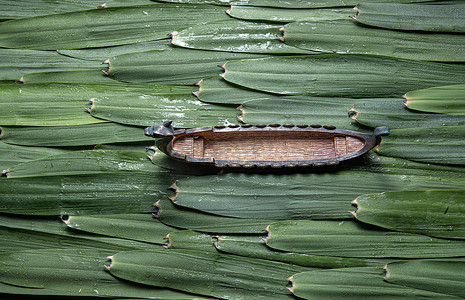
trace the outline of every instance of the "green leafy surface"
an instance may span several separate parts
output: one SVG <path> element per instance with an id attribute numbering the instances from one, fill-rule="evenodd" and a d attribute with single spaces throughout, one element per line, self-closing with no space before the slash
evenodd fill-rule
<path id="1" fill-rule="evenodd" d="M 302 8 L 296 9 L 267 7 L 241 6 L 233 6 L 226 12 L 232 17 L 245 20 L 256 21 L 264 21 L 282 23 L 301 21 L 332 20 L 337 19 L 345 19 L 354 12 L 351 8 L 340 8 L 306 9 Z"/>
<path id="2" fill-rule="evenodd" d="M 71 126 L 25 127 L 10 127 L 4 126 L 0 127 L 1 132 L 0 137 L 3 142 L 10 144 L 32 146 L 73 146 L 94 145 L 108 143 L 118 143 L 152 141 L 154 139 L 144 135 L 144 129 L 140 127 L 129 126 L 113 123 L 101 123 L 99 124 L 92 124 Z"/>
<path id="3" fill-rule="evenodd" d="M 354 221 L 321 221 L 297 220 L 295 221 L 280 221 L 272 224 L 267 228 L 268 234 L 266 241 L 267 246 L 278 250 L 316 255 L 368 258 L 425 258 L 458 257 L 463 256 L 463 249 L 465 241 L 439 239 L 421 235 L 390 231 L 364 225 Z"/>
<path id="4" fill-rule="evenodd" d="M 284 35 L 283 40 L 286 44 L 303 49 L 328 53 L 346 53 L 359 54 L 380 55 L 408 59 L 438 61 L 442 61 L 446 62 L 451 61 L 459 62 L 464 61 L 465 50 L 462 48 L 465 41 L 465 36 L 461 35 L 444 33 L 428 34 L 410 31 L 406 32 L 398 31 L 362 26 L 351 20 L 331 20 L 329 21 L 299 22 L 288 24 L 284 26 Z"/>
<path id="5" fill-rule="evenodd" d="M 178 88 L 179 92 L 174 91 L 167 93 L 136 95 L 130 99 L 125 96 L 120 97 L 116 96 L 93 98 L 90 110 L 91 115 L 97 118 L 103 119 L 129 125 L 144 126 L 150 126 L 168 120 L 173 120 L 174 126 L 187 128 L 209 126 L 213 126 L 218 124 L 225 125 L 236 122 L 236 113 L 234 107 L 204 103 L 196 99 L 192 94 L 193 88 L 186 87 L 183 90 Z"/>
<path id="6" fill-rule="evenodd" d="M 383 99 L 357 104 L 349 110 L 349 116 L 360 124 L 374 128 L 380 126 L 387 126 L 392 129 L 438 126 L 444 126 L 465 125 L 465 116 L 428 113 L 423 113 L 407 109 L 399 99 L 393 99 Z"/>
<path id="7" fill-rule="evenodd" d="M 109 270 L 112 275 L 127 280 L 154 286 L 168 287 L 202 295 L 226 298 L 233 294 L 238 298 L 245 299 L 255 299 L 259 297 L 278 297 L 282 299 L 293 298 L 286 288 L 285 278 L 300 270 L 311 269 L 282 263 L 234 256 L 217 253 L 173 249 L 162 252 L 136 251 L 122 252 L 112 256 Z"/>
<path id="8" fill-rule="evenodd" d="M 463 179 L 442 178 L 437 176 L 428 176 L 426 172 L 419 175 L 407 175 L 401 171 L 397 174 L 387 174 L 374 171 L 369 172 L 353 171 L 342 171 L 335 173 L 274 175 L 229 174 L 214 176 L 191 177 L 178 180 L 176 192 L 173 202 L 177 205 L 194 209 L 222 216 L 241 218 L 255 218 L 280 220 L 295 219 L 331 219 L 350 218 L 351 201 L 362 194 L 396 190 L 410 190 L 434 188 L 439 189 L 458 188 L 464 183 Z"/>
<path id="9" fill-rule="evenodd" d="M 434 190 L 428 190 L 426 191 L 409 191 L 380 193 L 360 196 L 352 202 L 358 206 L 354 216 L 360 221 L 389 229 L 405 232 L 417 233 L 430 236 L 446 238 L 465 239 L 465 221 L 463 217 L 465 209 L 465 190 L 446 190 L 442 191 Z"/>
<path id="10" fill-rule="evenodd" d="M 292 290 L 293 294 L 304 299 L 337 299 L 346 298 L 369 299 L 418 299 L 449 299 L 449 296 L 438 293 L 424 291 L 399 285 L 387 283 L 383 279 L 384 271 L 374 267 L 369 267 L 365 268 L 351 268 L 331 270 L 322 270 L 299 273 L 292 276 L 291 279 L 293 285 Z"/>
<path id="11" fill-rule="evenodd" d="M 166 243 L 163 238 L 174 229 L 153 218 L 152 214 L 119 214 L 117 215 L 102 215 L 72 216 L 68 216 L 64 221 L 68 227 L 78 230 L 103 235 L 151 243 L 162 244 Z"/>
<path id="12" fill-rule="evenodd" d="M 401 30 L 415 30 L 432 32 L 452 32 L 461 33 L 465 32 L 465 19 L 462 13 L 465 8 L 464 4 L 428 5 L 421 5 L 417 4 L 413 5 L 404 5 L 385 3 L 362 3 L 357 6 L 357 14 L 354 19 L 363 24 L 373 26 Z"/>
<path id="13" fill-rule="evenodd" d="M 451 86 L 444 86 L 407 92 L 404 96 L 405 100 L 405 104 L 408 108 L 419 111 L 437 113 L 457 114 L 461 115 L 465 114 L 465 85 L 453 85 Z"/>
<path id="14" fill-rule="evenodd" d="M 180 29 L 209 20 L 218 20 L 227 18 L 223 8 L 215 6 L 205 6 L 165 4 L 152 5 L 129 7 L 115 7 L 103 9 L 98 9 L 27 18 L 4 22 L 0 23 L 0 46 L 7 48 L 22 48 L 48 50 L 88 48 L 119 45 L 156 40 L 166 38 L 166 34 L 176 29 Z M 29 28 L 34 28 L 33 32 Z"/>
<path id="15" fill-rule="evenodd" d="M 386 273 L 385 280 L 388 282 L 403 286 L 406 286 L 423 290 L 430 291 L 463 298 L 465 294 L 463 289 L 463 285 L 465 281 L 465 275 L 463 271 L 465 266 L 465 261 L 435 261 L 421 260 L 419 261 L 414 261 L 390 263 L 385 267 Z"/>
<path id="16" fill-rule="evenodd" d="M 465 141 L 463 138 L 465 135 L 465 126 L 439 126 L 437 127 L 413 128 L 398 129 L 392 130 L 390 136 L 383 140 L 377 150 L 378 154 L 409 159 L 415 161 L 433 163 L 461 165 L 465 165 L 465 148 L 464 150 Z"/>
<path id="17" fill-rule="evenodd" d="M 98 84 L 113 84 L 116 82 L 104 74 L 101 70 L 82 70 L 80 71 L 60 71 L 48 72 L 30 73 L 21 77 L 21 82 L 30 85 L 30 84 L 47 83 L 60 83 L 73 84 L 77 83 Z"/>
<path id="18" fill-rule="evenodd" d="M 363 55 L 341 55 L 326 54 L 318 55 L 256 59 L 252 60 L 243 60 L 226 63 L 224 67 L 225 71 L 222 76 L 228 81 L 248 88 L 285 95 L 306 95 L 330 97 L 353 97 L 357 98 L 370 97 L 394 97 L 401 96 L 405 91 L 447 84 L 462 83 L 465 70 L 463 65 L 452 65 Z"/>
<path id="19" fill-rule="evenodd" d="M 0 254 L 0 259 L 2 266 L 0 273 L 0 278 L 2 282 L 19 286 L 50 289 L 65 292 L 64 295 L 91 296 L 136 297 L 160 299 L 188 299 L 193 296 L 166 289 L 158 289 L 137 285 L 119 280 L 111 276 L 103 267 L 106 257 L 112 252 L 99 250 L 62 250 L 48 250 L 20 251 Z"/>
<path id="20" fill-rule="evenodd" d="M 219 51 L 255 53 L 276 54 L 309 54 L 313 51 L 304 50 L 282 43 L 277 36 L 277 32 L 281 25 L 266 23 L 249 22 L 233 19 L 218 21 L 187 28 L 178 32 L 173 32 L 171 43 L 177 46 L 188 48 Z"/>
<path id="21" fill-rule="evenodd" d="M 3 170 L 14 165 L 25 162 L 26 161 L 40 159 L 49 156 L 57 155 L 62 154 L 66 152 L 66 150 L 50 148 L 40 147 L 27 147 L 7 144 L 1 141 L 0 142 L 0 153 L 2 154 L 0 157 L 0 169 Z"/>
<path id="22" fill-rule="evenodd" d="M 219 74 L 222 70 L 217 66 L 231 60 L 248 59 L 264 56 L 260 54 L 231 53 L 225 52 L 212 52 L 175 47 L 169 50 L 159 51 L 150 51 L 126 54 L 121 55 L 111 58 L 109 62 L 109 76 L 117 80 L 128 82 L 156 83 L 167 84 L 192 85 L 203 78 Z"/>
<path id="23" fill-rule="evenodd" d="M 169 226 L 185 229 L 189 229 L 201 232 L 227 234 L 231 233 L 244 234 L 263 234 L 263 229 L 273 221 L 266 219 L 242 219 L 217 216 L 200 212 L 201 211 L 189 210 L 176 207 L 171 201 L 166 198 L 162 198 L 157 203 L 158 210 L 157 218 L 163 223 Z"/>
<path id="24" fill-rule="evenodd" d="M 179 230 L 177 231 L 173 231 L 166 235 L 166 243 L 165 247 L 168 249 L 183 249 L 192 250 L 216 252 L 216 250 L 213 245 L 215 240 L 212 235 L 198 232 L 190 230 Z"/>

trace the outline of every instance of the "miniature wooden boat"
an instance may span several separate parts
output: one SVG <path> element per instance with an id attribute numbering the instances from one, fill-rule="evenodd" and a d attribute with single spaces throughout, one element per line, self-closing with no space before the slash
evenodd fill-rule
<path id="1" fill-rule="evenodd" d="M 302 167 L 332 165 L 361 156 L 380 143 L 381 136 L 389 135 L 389 129 L 385 127 L 379 127 L 375 129 L 374 134 L 366 134 L 353 131 L 337 129 L 333 126 L 276 124 L 267 125 L 233 125 L 174 130 L 171 120 L 145 129 L 145 134 L 156 138 L 156 146 L 170 157 L 190 163 L 222 167 L 240 167 L 247 168 L 258 167 L 262 168 L 269 167 Z"/>

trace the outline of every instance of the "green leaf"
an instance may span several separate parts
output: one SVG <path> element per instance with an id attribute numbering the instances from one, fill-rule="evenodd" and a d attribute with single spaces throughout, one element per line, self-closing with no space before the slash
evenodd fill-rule
<path id="1" fill-rule="evenodd" d="M 116 82 L 101 72 L 101 70 L 82 70 L 80 71 L 68 71 L 46 72 L 32 73 L 25 75 L 21 77 L 21 82 L 28 85 L 32 84 L 45 83 L 62 83 L 73 84 L 77 83 L 96 84 L 113 84 Z"/>
<path id="2" fill-rule="evenodd" d="M 132 142 L 153 141 L 153 138 L 144 135 L 143 128 L 124 125 L 113 123 L 102 123 L 98 124 L 91 124 L 71 126 L 37 127 L 10 127 L 4 126 L 0 127 L 0 137 L 3 142 L 10 144 L 30 146 L 71 146 L 94 145 L 106 143 L 119 143 Z"/>
<path id="3" fill-rule="evenodd" d="M 440 126 L 436 127 L 414 128 L 395 129 L 391 131 L 390 136 L 384 139 L 378 147 L 377 152 L 382 155 L 386 155 L 394 157 L 399 157 L 415 161 L 432 163 L 461 165 L 465 165 L 465 148 L 464 150 L 465 141 L 463 138 L 465 135 L 465 126 Z"/>
<path id="4" fill-rule="evenodd" d="M 176 205 L 218 215 L 239 218 L 252 218 L 282 220 L 295 219 L 332 219 L 351 218 L 349 211 L 353 210 L 350 202 L 359 195 L 384 191 L 430 189 L 448 189 L 461 187 L 465 181 L 461 179 L 455 179 L 432 175 L 428 176 L 426 172 L 422 172 L 418 175 L 407 175 L 398 165 L 399 170 L 398 174 L 386 174 L 376 170 L 366 171 L 343 171 L 330 173 L 275 175 L 234 174 L 214 175 L 179 179 L 176 183 L 176 194 L 172 199 Z"/>
<path id="5" fill-rule="evenodd" d="M 311 51 L 318 51 L 328 53 L 342 53 L 380 55 L 408 59 L 451 62 L 449 61 L 464 62 L 464 55 L 463 45 L 465 42 L 465 36 L 461 35 L 444 33 L 426 34 L 418 32 L 404 31 L 406 32 L 362 26 L 350 20 L 331 20 L 329 21 L 298 22 L 285 25 L 283 41 L 288 45 Z"/>
<path id="6" fill-rule="evenodd" d="M 392 129 L 438 126 L 442 126 L 465 125 L 465 116 L 460 116 L 429 113 L 423 113 L 407 109 L 399 99 L 379 99 L 379 100 L 356 104 L 349 110 L 349 116 L 354 120 L 363 125 L 375 128 L 379 126 L 387 126 Z"/>
<path id="7" fill-rule="evenodd" d="M 465 295 L 463 288 L 465 281 L 465 275 L 463 271 L 465 267 L 465 261 L 435 261 L 421 260 L 419 261 L 414 261 L 390 263 L 385 267 L 386 273 L 385 280 L 388 282 L 423 290 L 430 291 L 463 298 Z"/>
<path id="8" fill-rule="evenodd" d="M 447 299 L 451 297 L 437 293 L 429 292 L 403 286 L 388 283 L 383 280 L 384 271 L 374 267 L 368 267 L 366 268 L 351 268 L 331 270 L 321 270 L 299 273 L 294 275 L 289 279 L 292 283 L 292 291 L 294 295 L 306 299 L 340 299 L 344 298 L 363 299 Z"/>
<path id="9" fill-rule="evenodd" d="M 169 226 L 185 229 L 195 230 L 200 232 L 228 234 L 230 233 L 243 234 L 262 234 L 265 227 L 272 221 L 267 219 L 263 220 L 257 219 L 242 219 L 217 216 L 200 212 L 201 211 L 190 210 L 179 208 L 166 198 L 161 198 L 156 204 L 159 210 L 156 216 L 161 222 Z"/>
<path id="10" fill-rule="evenodd" d="M 199 90 L 193 94 L 201 101 L 210 103 L 233 104 L 240 104 L 250 100 L 275 100 L 282 99 L 282 96 L 261 92 L 236 85 L 230 83 L 218 76 L 204 78 L 195 84 L 199 86 Z"/>
<path id="11" fill-rule="evenodd" d="M 74 216 L 69 216 L 63 220 L 68 227 L 78 230 L 102 235 L 157 244 L 165 244 L 164 237 L 173 230 L 173 228 L 165 225 L 157 220 L 150 214 L 120 214 L 116 215 L 106 215 Z"/>
<path id="12" fill-rule="evenodd" d="M 172 38 L 171 43 L 177 46 L 195 49 L 236 52 L 274 54 L 311 54 L 312 52 L 284 44 L 281 42 L 276 34 L 281 26 L 268 23 L 261 23 L 237 20 L 238 19 L 232 19 L 228 20 L 224 20 L 193 26 L 177 32 L 177 31 L 171 33 Z"/>
<path id="13" fill-rule="evenodd" d="M 399 232 L 389 231 L 351 221 L 321 221 L 297 220 L 295 221 L 282 221 L 270 224 L 268 228 L 267 246 L 278 250 L 316 255 L 369 258 L 427 258 L 456 257 L 463 256 L 463 249 L 465 241 L 439 239 L 421 235 Z"/>
<path id="14" fill-rule="evenodd" d="M 2 265 L 0 272 L 0 281 L 19 286 L 50 289 L 65 292 L 64 295 L 89 296 L 134 297 L 158 299 L 192 299 L 190 295 L 170 290 L 137 285 L 116 279 L 109 274 L 103 267 L 105 256 L 109 255 L 111 251 L 70 249 L 21 251 L 0 254 L 0 261 Z"/>
<path id="15" fill-rule="evenodd" d="M 212 235 L 197 232 L 190 230 L 180 230 L 171 232 L 165 237 L 167 244 L 164 248 L 171 249 L 182 249 L 204 251 L 209 251 L 216 252 L 214 245 L 215 240 Z"/>
<path id="16" fill-rule="evenodd" d="M 100 63 L 112 57 L 119 55 L 137 52 L 142 52 L 152 50 L 170 50 L 170 44 L 167 36 L 167 39 L 144 42 L 135 43 L 131 44 L 114 46 L 95 48 L 78 49 L 68 50 L 58 50 L 57 52 L 65 56 L 86 60 L 96 61 Z"/>
<path id="17" fill-rule="evenodd" d="M 3 153 L 0 157 L 0 170 L 6 169 L 11 166 L 31 160 L 40 159 L 49 156 L 57 155 L 62 154 L 67 152 L 66 150 L 50 148 L 38 147 L 27 147 L 7 144 L 1 141 L 0 142 L 0 153 Z"/>
<path id="18" fill-rule="evenodd" d="M 387 3 L 362 3 L 357 6 L 357 13 L 354 19 L 362 24 L 379 27 L 401 30 L 415 30 L 432 32 L 448 32 L 465 33 L 465 19 L 462 13 L 465 8 L 464 4 L 450 4 L 442 5 L 439 1 L 438 5 L 410 5 L 402 4 L 402 5 Z"/>
<path id="19" fill-rule="evenodd" d="M 416 233 L 436 237 L 459 239 L 465 239 L 465 222 L 464 218 L 465 206 L 465 190 L 427 190 L 425 191 L 414 191 L 390 192 L 366 195 L 362 195 L 352 202 L 358 207 L 354 214 L 357 220 L 374 225 L 397 231 Z"/>
<path id="20" fill-rule="evenodd" d="M 217 253 L 173 249 L 162 252 L 134 251 L 118 253 L 112 256 L 109 270 L 112 275 L 127 280 L 144 284 L 170 288 L 203 295 L 229 299 L 233 294 L 236 299 L 256 299 L 260 297 L 267 298 L 291 299 L 292 296 L 285 286 L 285 279 L 296 272 L 312 269 L 280 263 Z"/>
<path id="21" fill-rule="evenodd" d="M 85 61 L 63 56 L 55 52 L 49 51 L 20 50 L 18 49 L 0 49 L 0 80 L 8 80 L 15 81 L 20 80 L 21 77 L 27 74 L 42 72 L 58 71 L 87 70 L 91 69 L 100 72 L 102 66 L 95 62 Z"/>
<path id="22" fill-rule="evenodd" d="M 363 130 L 358 124 L 347 117 L 347 112 L 351 106 L 357 103 L 363 103 L 373 101 L 377 101 L 377 99 L 330 98 L 293 96 L 282 97 L 278 100 L 253 100 L 244 102 L 240 107 L 241 113 L 239 117 L 242 122 L 249 124 L 271 124 L 275 123 L 282 124 L 319 124 L 324 125 L 329 124 L 342 129 L 347 129 L 360 131 Z"/>
<path id="23" fill-rule="evenodd" d="M 130 82 L 157 83 L 166 84 L 191 85 L 203 78 L 219 74 L 222 70 L 217 66 L 231 60 L 246 59 L 264 57 L 264 54 L 254 54 L 204 51 L 174 47 L 170 50 L 141 52 L 119 55 L 109 60 L 109 68 L 108 75 L 119 81 Z"/>
<path id="24" fill-rule="evenodd" d="M 268 7 L 241 6 L 233 6 L 226 12 L 232 17 L 245 20 L 256 21 L 264 21 L 282 23 L 286 23 L 298 21 L 311 21 L 324 20 L 345 19 L 353 12 L 352 8 L 329 8 L 317 9 L 313 8 L 309 9 L 302 8 L 296 9 Z"/>
<path id="25" fill-rule="evenodd" d="M 267 247 L 261 237 L 237 238 L 220 236 L 215 244 L 216 249 L 222 252 L 242 256 L 254 258 L 265 259 L 273 261 L 278 261 L 291 264 L 309 267 L 322 268 L 342 268 L 355 267 L 380 266 L 386 263 L 385 261 L 378 259 L 344 258 L 338 257 L 322 256 L 288 252 L 277 251 Z"/>
<path id="26" fill-rule="evenodd" d="M 307 95 L 327 97 L 353 97 L 357 98 L 370 97 L 400 97 L 405 91 L 441 85 L 462 83 L 465 72 L 465 65 L 451 65 L 427 62 L 362 55 L 346 55 L 324 54 L 319 55 L 267 58 L 227 62 L 224 67 L 225 71 L 222 76 L 229 82 L 257 90 L 286 95 Z"/>
<path id="27" fill-rule="evenodd" d="M 90 48 L 128 44 L 149 41 L 166 38 L 166 34 L 173 30 L 179 30 L 203 22 L 224 19 L 228 18 L 223 8 L 214 6 L 203 6 L 167 4 L 152 5 L 129 7 L 115 7 L 103 9 L 97 9 L 12 20 L 0 23 L 0 46 L 6 48 L 21 48 L 45 50 Z"/>
<path id="28" fill-rule="evenodd" d="M 168 120 L 173 120 L 175 126 L 188 128 L 219 125 L 227 125 L 236 121 L 236 112 L 234 108 L 235 107 L 204 103 L 198 100 L 192 95 L 191 88 L 186 88 L 183 90 L 179 89 L 178 93 L 175 91 L 155 93 L 140 95 L 134 95 L 131 100 L 126 96 L 120 96 L 101 97 L 92 99 L 92 104 L 89 111 L 94 117 L 129 125 L 144 126 L 148 126 Z"/>
<path id="29" fill-rule="evenodd" d="M 425 112 L 442 113 L 461 115 L 465 114 L 465 85 L 456 85 L 436 87 L 426 89 L 407 92 L 404 96 L 406 106 L 411 109 Z"/>

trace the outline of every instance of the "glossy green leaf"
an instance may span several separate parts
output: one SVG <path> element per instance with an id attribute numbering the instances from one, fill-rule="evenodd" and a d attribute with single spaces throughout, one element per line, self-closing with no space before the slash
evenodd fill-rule
<path id="1" fill-rule="evenodd" d="M 185 229 L 189 229 L 201 232 L 227 234 L 231 233 L 244 234 L 262 234 L 265 227 L 272 221 L 267 219 L 243 219 L 224 217 L 203 213 L 199 211 L 184 209 L 175 206 L 171 201 L 166 198 L 163 198 L 156 203 L 158 209 L 157 218 L 163 223 L 169 226 Z"/>
<path id="2" fill-rule="evenodd" d="M 426 112 L 439 113 L 456 114 L 461 115 L 465 114 L 465 85 L 454 85 L 450 86 L 444 86 L 407 92 L 404 96 L 406 106 L 411 109 Z"/>
<path id="3" fill-rule="evenodd" d="M 444 126 L 465 125 L 465 116 L 456 115 L 452 115 L 428 113 L 423 113 L 407 109 L 399 99 L 393 99 L 381 99 L 374 101 L 356 104 L 349 110 L 349 116 L 360 124 L 374 128 L 380 126 L 387 126 L 392 129 L 438 126 Z"/>
<path id="4" fill-rule="evenodd" d="M 197 232 L 190 230 L 179 230 L 177 231 L 173 231 L 166 235 L 166 249 L 182 249 L 204 251 L 211 251 L 216 252 L 214 245 L 215 240 L 212 235 Z"/>
<path id="5" fill-rule="evenodd" d="M 167 39 L 144 42 L 135 43 L 131 44 L 114 46 L 94 48 L 78 49 L 66 50 L 58 50 L 57 52 L 65 56 L 86 60 L 90 60 L 100 62 L 100 63 L 110 58 L 115 56 L 129 53 L 149 51 L 150 50 L 167 50 L 171 49 L 168 37 L 165 38 Z"/>
<path id="6" fill-rule="evenodd" d="M 409 128 L 392 130 L 390 136 L 382 141 L 378 147 L 377 152 L 382 155 L 386 155 L 394 157 L 399 157 L 415 161 L 432 163 L 461 165 L 465 165 L 465 141 L 463 138 L 465 135 L 465 126 L 440 126 L 436 127 L 414 128 Z"/>
<path id="7" fill-rule="evenodd" d="M 0 46 L 6 48 L 20 48 L 50 50 L 90 48 L 128 44 L 149 41 L 166 38 L 167 33 L 209 20 L 218 20 L 227 18 L 223 8 L 214 6 L 167 4 L 152 5 L 129 7 L 115 7 L 103 9 L 97 9 L 35 17 L 13 20 L 0 23 Z"/>
<path id="8" fill-rule="evenodd" d="M 428 34 L 410 31 L 406 32 L 362 26 L 351 20 L 333 20 L 331 21 L 297 22 L 288 24 L 284 26 L 284 34 L 283 41 L 288 45 L 312 51 L 318 51 L 328 53 L 344 53 L 378 55 L 418 60 L 441 61 L 448 62 L 452 61 L 457 62 L 463 62 L 465 52 L 463 45 L 465 42 L 465 36 L 461 35 L 444 33 Z"/>
<path id="9" fill-rule="evenodd" d="M 267 229 L 269 233 L 265 243 L 270 247 L 278 250 L 316 255 L 369 258 L 427 258 L 456 257 L 463 256 L 463 249 L 465 241 L 433 238 L 426 236 L 408 233 L 389 231 L 352 221 L 321 221 L 297 220 L 295 221 L 283 221 L 272 223 Z"/>
<path id="10" fill-rule="evenodd" d="M 171 119 L 176 127 L 183 127 L 187 128 L 219 125 L 225 125 L 236 122 L 236 112 L 234 107 L 205 103 L 198 100 L 192 95 L 192 88 L 186 88 L 176 93 L 176 91 L 149 95 L 134 95 L 131 100 L 127 96 L 118 97 L 120 96 L 101 97 L 92 99 L 92 104 L 89 111 L 91 115 L 97 118 L 108 120 L 123 124 L 141 126 L 150 126 Z"/>
<path id="11" fill-rule="evenodd" d="M 195 49 L 235 52 L 274 54 L 311 54 L 313 51 L 304 50 L 282 43 L 276 34 L 281 25 L 243 21 L 234 19 L 230 19 L 198 25 L 170 33 L 172 37 L 171 43 L 177 46 Z"/>
<path id="12" fill-rule="evenodd" d="M 240 120 L 247 124 L 271 124 L 275 123 L 282 124 L 319 124 L 324 125 L 329 124 L 337 127 L 337 128 L 361 131 L 362 130 L 358 124 L 347 117 L 347 112 L 353 104 L 369 102 L 373 100 L 376 101 L 379 99 L 330 98 L 293 96 L 289 96 L 274 100 L 269 99 L 265 100 L 255 100 L 244 102 L 240 107 L 241 114 L 239 115 Z"/>
<path id="13" fill-rule="evenodd" d="M 394 284 L 387 283 L 383 278 L 385 272 L 379 268 L 371 267 L 365 268 L 351 268 L 331 270 L 322 270 L 300 273 L 293 275 L 290 279 L 292 286 L 291 290 L 293 294 L 301 298 L 308 299 L 340 299 L 344 298 L 365 299 L 450 299 L 450 297 L 439 293 L 429 292 Z"/>
<path id="14" fill-rule="evenodd" d="M 465 206 L 465 190 L 427 190 L 425 191 L 414 191 L 392 192 L 364 195 L 359 197 L 352 202 L 358 207 L 354 214 L 357 220 L 370 224 L 397 231 L 416 233 L 436 237 L 459 239 L 465 239 L 465 222 L 464 218 Z"/>
<path id="15" fill-rule="evenodd" d="M 0 254 L 0 261 L 2 265 L 0 272 L 0 281 L 19 286 L 50 289 L 65 292 L 67 296 L 71 293 L 76 296 L 91 296 L 134 297 L 158 299 L 192 299 L 190 295 L 166 289 L 162 289 L 137 285 L 119 280 L 111 276 L 103 267 L 106 257 L 112 252 L 99 250 L 62 250 L 48 250 L 20 251 Z"/>
<path id="16" fill-rule="evenodd" d="M 327 97 L 353 97 L 357 98 L 370 97 L 397 97 L 402 95 L 405 91 L 447 84 L 462 83 L 465 72 L 465 65 L 451 65 L 436 63 L 362 55 L 344 55 L 324 54 L 318 55 L 271 58 L 266 58 L 228 62 L 224 67 L 225 71 L 222 76 L 228 81 L 242 86 L 258 90 L 286 95 L 307 95 Z"/>
<path id="17" fill-rule="evenodd" d="M 167 287 L 197 294 L 222 298 L 229 298 L 233 294 L 235 298 L 246 299 L 269 298 L 292 299 L 290 292 L 285 288 L 286 283 L 285 279 L 299 270 L 311 269 L 281 263 L 235 256 L 218 253 L 194 251 L 190 250 L 173 250 L 161 252 L 135 251 L 118 253 L 112 256 L 109 270 L 112 275 L 127 280 L 148 285 Z"/>
<path id="18" fill-rule="evenodd" d="M 180 3 L 201 4 L 232 5 L 241 5 L 265 7 L 299 8 L 309 8 L 330 7 L 353 6 L 357 5 L 359 3 L 354 0 L 308 0 L 298 1 L 276 0 L 160 0 L 163 2 Z M 408 3 L 423 2 L 436 1 L 434 0 L 367 0 L 363 2 L 376 3 L 380 2 L 397 3 Z"/>
<path id="19" fill-rule="evenodd" d="M 248 59 L 263 57 L 263 54 L 232 53 L 215 51 L 216 52 L 188 49 L 177 47 L 169 50 L 157 51 L 149 51 L 119 55 L 109 60 L 109 76 L 117 80 L 128 82 L 156 83 L 167 84 L 192 85 L 203 78 L 219 74 L 222 70 L 217 66 L 231 60 Z"/>
<path id="20" fill-rule="evenodd" d="M 199 86 L 199 90 L 193 94 L 201 101 L 210 103 L 233 104 L 240 104 L 250 100 L 273 100 L 282 99 L 282 97 L 274 94 L 265 93 L 250 89 L 247 89 L 238 85 L 232 84 L 218 76 L 204 78 L 195 84 Z"/>
<path id="21" fill-rule="evenodd" d="M 283 262 L 303 266 L 319 268 L 341 268 L 356 267 L 377 266 L 381 266 L 387 262 L 379 259 L 343 258 L 339 257 L 322 256 L 288 252 L 277 251 L 267 247 L 261 237 L 237 238 L 220 236 L 215 244 L 216 249 L 222 252 L 242 256 Z"/>
<path id="22" fill-rule="evenodd" d="M 396 285 L 407 286 L 413 288 L 464 298 L 465 294 L 463 287 L 465 280 L 465 275 L 463 271 L 465 267 L 465 261 L 436 261 L 420 260 L 418 261 L 414 261 L 390 263 L 385 267 L 386 273 L 385 280 L 390 283 L 395 283 Z"/>
<path id="23" fill-rule="evenodd" d="M 103 235 L 151 243 L 162 244 L 166 243 L 163 238 L 174 229 L 173 228 L 165 225 L 156 219 L 150 214 L 120 214 L 116 215 L 106 215 L 74 216 L 69 216 L 64 219 L 64 221 L 68 227 L 78 230 Z"/>
<path id="24" fill-rule="evenodd" d="M 30 50 L 8 49 L 0 49 L 0 80 L 6 80 L 17 81 L 23 76 L 27 74 L 42 72 L 80 70 L 87 70 L 91 69 L 100 71 L 103 67 L 99 63 L 79 60 L 61 55 L 53 51 L 38 51 Z"/>
<path id="25" fill-rule="evenodd" d="M 347 8 L 337 7 L 339 8 L 307 9 L 301 8 L 297 9 L 266 7 L 245 6 L 241 5 L 239 6 L 233 6 L 226 12 L 232 17 L 245 20 L 256 21 L 265 21 L 281 23 L 286 23 L 298 21 L 310 21 L 325 20 L 346 19 L 349 15 L 353 14 L 352 8 Z"/>
<path id="26" fill-rule="evenodd" d="M 48 72 L 32 73 L 25 75 L 21 77 L 21 82 L 26 84 L 51 83 L 62 83 L 73 84 L 77 83 L 100 84 L 113 84 L 116 82 L 110 78 L 103 73 L 99 70 L 84 70 L 80 71 L 66 71 Z"/>
<path id="27" fill-rule="evenodd" d="M 40 147 L 27 147 L 7 144 L 1 141 L 0 142 L 0 153 L 2 154 L 0 157 L 0 169 L 3 170 L 14 165 L 25 162 L 30 160 L 34 160 L 44 158 L 44 157 L 62 154 L 66 152 L 66 150 L 50 148 Z"/>
<path id="28" fill-rule="evenodd" d="M 432 5 L 422 5 L 416 4 L 414 5 L 382 3 L 362 3 L 357 6 L 357 13 L 354 19 L 359 22 L 366 25 L 401 30 L 418 30 L 432 32 L 448 32 L 465 33 L 465 18 L 462 13 L 465 9 L 465 5 L 461 4 Z"/>
<path id="29" fill-rule="evenodd" d="M 400 190 L 435 189 L 459 188 L 465 181 L 461 179 L 443 178 L 439 176 L 406 175 L 402 170 L 397 174 L 387 174 L 372 170 L 371 172 L 351 171 L 342 171 L 334 173 L 275 175 L 232 174 L 192 177 L 181 179 L 176 182 L 176 194 L 172 199 L 176 205 L 222 216 L 241 218 L 254 218 L 279 220 L 298 219 L 332 219 L 351 218 L 349 211 L 353 210 L 350 202 L 359 195 L 384 191 Z"/>
<path id="30" fill-rule="evenodd" d="M 145 136 L 143 128 L 124 125 L 113 123 L 102 123 L 98 124 L 92 124 L 71 126 L 23 127 L 10 127 L 4 126 L 0 127 L 0 139 L 4 142 L 10 144 L 32 146 L 72 146 L 93 145 L 105 143 L 119 143 L 132 142 L 153 141 L 153 138 Z"/>

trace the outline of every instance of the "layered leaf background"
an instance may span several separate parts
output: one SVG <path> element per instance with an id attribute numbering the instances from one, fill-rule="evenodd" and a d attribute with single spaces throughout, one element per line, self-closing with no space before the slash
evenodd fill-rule
<path id="1" fill-rule="evenodd" d="M 86 298 L 177 299 L 394 299 L 452 299 L 464 297 L 465 201 L 465 124 L 464 5 L 459 1 L 408 0 L 310 1 L 233 0 L 99 1 L 0 0 L 0 298 L 13 299 L 44 297 L 48 299 Z M 179 128 L 237 124 L 331 124 L 339 128 L 370 132 L 377 126 L 390 126 L 391 132 L 374 151 L 354 161 L 336 167 L 306 170 L 243 172 L 192 167 L 171 160 L 153 148 L 153 139 L 145 137 L 143 128 L 169 119 Z"/>

